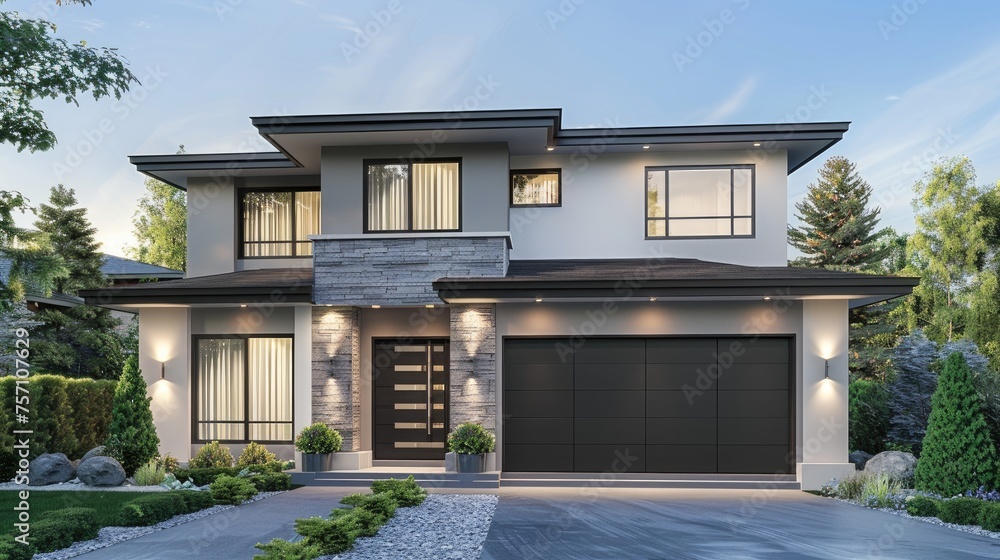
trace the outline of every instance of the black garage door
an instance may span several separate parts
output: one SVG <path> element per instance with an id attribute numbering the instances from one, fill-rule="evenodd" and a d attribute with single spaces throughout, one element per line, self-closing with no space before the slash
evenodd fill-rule
<path id="1" fill-rule="evenodd" d="M 574 350 L 569 339 L 506 339 L 504 349 L 504 428 L 503 471 L 522 472 L 786 473 L 793 472 L 790 454 L 792 434 L 791 348 L 789 338 L 732 338 L 590 338 Z"/>

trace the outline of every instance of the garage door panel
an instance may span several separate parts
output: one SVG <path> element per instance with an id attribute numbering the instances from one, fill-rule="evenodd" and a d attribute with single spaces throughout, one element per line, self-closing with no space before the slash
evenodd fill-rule
<path id="1" fill-rule="evenodd" d="M 641 445 L 645 443 L 645 420 L 641 418 L 575 418 L 574 443 L 579 444 Z"/>
<path id="2" fill-rule="evenodd" d="M 646 445 L 646 467 L 649 472 L 698 473 L 717 473 L 717 445 Z"/>
<path id="3" fill-rule="evenodd" d="M 646 444 L 678 445 L 683 444 L 689 445 L 694 444 L 716 444 L 718 420 L 714 418 L 646 418 Z"/>
<path id="4" fill-rule="evenodd" d="M 717 397 L 716 392 L 712 391 L 689 393 L 678 391 L 646 391 L 646 417 L 677 417 L 700 418 L 706 417 L 713 418 L 717 417 Z"/>
<path id="5" fill-rule="evenodd" d="M 574 358 L 575 364 L 645 364 L 645 339 L 588 339 L 576 349 Z"/>
<path id="6" fill-rule="evenodd" d="M 756 474 L 780 474 L 792 472 L 788 460 L 788 446 L 741 446 L 719 445 L 718 450 L 718 472 L 723 473 Z"/>
<path id="7" fill-rule="evenodd" d="M 718 444 L 729 445 L 776 445 L 787 444 L 789 439 L 788 422 L 787 418 L 719 418 Z"/>
<path id="8" fill-rule="evenodd" d="M 666 338 L 662 339 L 648 339 L 646 346 L 646 363 L 669 364 L 711 364 L 716 363 L 717 344 L 715 339 L 693 338 Z"/>
<path id="9" fill-rule="evenodd" d="M 732 357 L 734 363 L 742 364 L 761 363 L 768 363 L 773 364 L 788 363 L 789 355 L 789 349 L 787 339 L 783 338 L 747 338 L 722 338 L 718 340 L 719 356 L 725 354 Z M 721 360 L 724 364 L 727 360 Z"/>
<path id="10" fill-rule="evenodd" d="M 645 391 L 576 391 L 574 413 L 577 418 L 604 418 L 645 417 Z"/>
<path id="11" fill-rule="evenodd" d="M 506 364 L 526 364 L 530 365 L 545 364 L 556 364 L 571 365 L 573 362 L 572 347 L 567 339 L 522 339 L 513 341 L 517 344 L 508 344 L 505 349 L 504 359 Z"/>
<path id="12" fill-rule="evenodd" d="M 637 364 L 576 364 L 575 369 L 575 389 L 580 390 L 645 390 L 645 364 L 639 363 Z"/>
<path id="13" fill-rule="evenodd" d="M 524 444 L 573 444 L 573 418 L 509 418 L 504 423 L 504 438 Z"/>
<path id="14" fill-rule="evenodd" d="M 574 446 L 574 467 L 577 472 L 646 472 L 645 451 L 645 445 L 578 445 Z"/>
<path id="15" fill-rule="evenodd" d="M 700 363 L 696 364 L 651 364 L 646 364 L 646 388 L 650 390 L 684 390 L 688 389 L 703 390 L 715 390 L 716 382 L 711 376 L 709 365 Z"/>
<path id="16" fill-rule="evenodd" d="M 504 372 L 503 383 L 507 390 L 573 390 L 574 369 L 571 364 L 519 364 L 507 367 Z"/>
<path id="17" fill-rule="evenodd" d="M 787 364 L 734 364 L 728 368 L 722 370 L 717 382 L 719 390 L 779 390 L 788 389 L 789 379 L 789 370 Z"/>
<path id="18" fill-rule="evenodd" d="M 573 391 L 511 391 L 506 394 L 504 406 L 505 413 L 508 417 L 521 418 L 569 418 L 573 416 Z"/>
<path id="19" fill-rule="evenodd" d="M 789 391 L 751 391 L 719 391 L 718 396 L 718 416 L 723 417 L 747 418 L 762 417 L 774 417 L 787 418 L 789 411 Z"/>
<path id="20" fill-rule="evenodd" d="M 574 468 L 574 445 L 537 445 L 509 444 L 504 447 L 503 464 L 503 470 L 527 472 L 572 472 Z"/>

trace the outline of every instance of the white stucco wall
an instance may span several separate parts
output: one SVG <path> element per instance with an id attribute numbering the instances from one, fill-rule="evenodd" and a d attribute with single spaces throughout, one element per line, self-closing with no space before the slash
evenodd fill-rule
<path id="1" fill-rule="evenodd" d="M 221 176 L 213 178 L 192 178 L 188 180 L 187 203 L 188 216 L 187 277 L 194 277 L 235 271 L 236 228 L 235 219 L 236 210 L 235 191 L 232 177 Z"/>
<path id="2" fill-rule="evenodd" d="M 142 308 L 139 313 L 140 336 L 139 353 L 140 368 L 148 385 L 154 421 L 160 441 L 160 454 L 169 453 L 181 461 L 189 459 L 191 436 L 190 399 L 190 320 L 188 308 L 174 307 Z M 165 364 L 165 379 L 160 379 L 161 363 Z"/>
<path id="3" fill-rule="evenodd" d="M 817 489 L 832 478 L 840 478 L 854 471 L 854 466 L 848 460 L 848 329 L 848 302 L 844 300 L 807 300 L 803 302 L 802 324 L 803 337 L 802 344 L 801 401 L 806 414 L 802 415 L 799 433 L 798 478 L 804 489 Z M 825 377 L 825 364 L 829 360 L 829 379 Z"/>
<path id="4" fill-rule="evenodd" d="M 562 259 L 680 257 L 748 265 L 787 265 L 786 225 L 787 221 L 787 152 L 779 151 L 763 159 L 751 157 L 747 152 L 650 152 L 644 153 L 602 153 L 592 159 L 579 155 L 511 156 L 510 169 L 562 168 L 562 207 L 546 208 L 514 208 L 510 210 L 511 259 Z M 755 238 L 745 239 L 645 240 L 645 166 L 716 165 L 721 164 L 756 164 L 755 213 Z"/>
<path id="5" fill-rule="evenodd" d="M 372 345 L 372 338 L 396 338 L 402 340 L 421 338 L 449 337 L 449 308 L 440 306 L 433 309 L 419 308 L 384 308 L 380 309 L 362 308 L 360 314 L 361 399 L 360 450 L 371 450 L 373 438 L 372 417 L 373 412 Z"/>

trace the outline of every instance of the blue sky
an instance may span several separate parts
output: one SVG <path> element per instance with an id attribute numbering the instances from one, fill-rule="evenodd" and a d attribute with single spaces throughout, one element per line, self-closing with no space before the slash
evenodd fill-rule
<path id="1" fill-rule="evenodd" d="M 60 182 L 75 189 L 95 224 L 105 251 L 119 255 L 130 240 L 131 220 L 144 180 L 127 162 L 128 154 L 173 153 L 181 143 L 189 153 L 270 149 L 250 127 L 249 117 L 258 115 L 548 107 L 564 108 L 564 127 L 616 124 L 625 126 L 850 120 L 851 132 L 827 154 L 850 157 L 873 187 L 886 224 L 912 231 L 911 186 L 940 156 L 971 156 L 982 184 L 1000 180 L 1000 48 L 1000 3 L 988 1 L 884 0 L 821 2 L 747 0 L 614 2 L 600 0 L 328 2 L 317 0 L 258 1 L 242 0 L 95 0 L 92 7 L 54 7 L 54 1 L 9 1 L 0 8 L 52 19 L 62 39 L 118 48 L 142 83 L 124 101 L 83 99 L 79 108 L 52 101 L 42 105 L 60 144 L 49 152 L 31 154 L 0 145 L 0 188 L 20 190 L 36 203 L 45 200 L 49 187 Z M 815 177 L 822 158 L 791 175 L 789 209 Z"/>

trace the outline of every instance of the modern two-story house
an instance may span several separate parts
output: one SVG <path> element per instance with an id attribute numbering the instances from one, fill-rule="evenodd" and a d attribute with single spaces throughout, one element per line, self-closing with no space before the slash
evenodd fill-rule
<path id="1" fill-rule="evenodd" d="M 141 367 L 148 382 L 162 449 L 186 460 L 202 443 L 218 439 L 234 448 L 254 440 L 291 459 L 294 434 L 313 421 L 338 429 L 359 467 L 393 461 L 442 463 L 447 431 L 464 421 L 478 421 L 497 434 L 497 468 L 506 473 L 702 473 L 715 476 L 784 474 L 810 489 L 853 469 L 847 458 L 848 309 L 908 294 L 917 280 L 787 267 L 787 176 L 843 138 L 849 123 L 563 129 L 560 109 L 492 111 L 263 117 L 251 121 L 277 152 L 133 156 L 138 171 L 188 191 L 189 267 L 186 279 L 85 293 L 91 303 L 139 311 Z"/>

